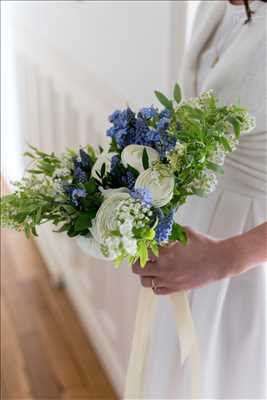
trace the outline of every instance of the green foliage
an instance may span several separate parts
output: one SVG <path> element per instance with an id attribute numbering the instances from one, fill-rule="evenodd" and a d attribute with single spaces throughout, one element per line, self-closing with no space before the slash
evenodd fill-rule
<path id="1" fill-rule="evenodd" d="M 173 109 L 173 105 L 172 101 L 167 98 L 164 94 L 158 91 L 156 91 L 154 92 L 157 98 L 162 105 L 168 109 L 171 110 Z"/>
<path id="2" fill-rule="evenodd" d="M 179 241 L 181 244 L 186 245 L 187 243 L 187 237 L 185 229 L 180 225 L 176 223 L 174 223 L 172 229 L 171 235 L 169 239 L 171 241 Z"/>
<path id="3" fill-rule="evenodd" d="M 144 170 L 148 169 L 149 165 L 149 161 L 148 154 L 146 148 L 143 149 L 142 158 L 142 162 Z"/>
<path id="4" fill-rule="evenodd" d="M 180 87 L 178 83 L 176 83 L 174 87 L 173 96 L 177 104 L 181 104 L 180 103 L 182 99 L 182 92 Z"/>

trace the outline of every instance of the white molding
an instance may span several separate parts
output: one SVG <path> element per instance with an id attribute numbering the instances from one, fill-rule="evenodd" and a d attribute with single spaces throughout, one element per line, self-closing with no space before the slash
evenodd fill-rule
<path id="1" fill-rule="evenodd" d="M 109 340 L 109 337 L 103 332 L 105 331 L 99 320 L 97 311 L 90 303 L 75 281 L 75 277 L 71 272 L 67 271 L 65 277 L 67 284 L 66 289 L 78 314 L 90 340 L 100 360 L 105 371 L 118 395 L 122 395 L 123 391 L 125 376 L 125 367 L 119 362 L 117 354 Z"/>

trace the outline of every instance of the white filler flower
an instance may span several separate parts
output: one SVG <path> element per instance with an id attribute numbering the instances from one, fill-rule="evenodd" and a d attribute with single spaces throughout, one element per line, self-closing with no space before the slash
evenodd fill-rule
<path id="1" fill-rule="evenodd" d="M 91 176 L 96 179 L 100 181 L 100 177 L 99 178 L 98 174 L 100 175 L 101 173 L 101 169 L 104 163 L 105 165 L 105 174 L 110 171 L 111 165 L 111 160 L 113 156 L 117 154 L 118 153 L 112 152 L 103 151 L 98 157 L 92 169 Z"/>
<path id="2" fill-rule="evenodd" d="M 153 168 L 149 168 L 140 174 L 137 179 L 135 185 L 136 190 L 140 188 L 145 188 L 149 189 L 152 196 L 152 202 L 153 206 L 157 207 L 161 207 L 167 204 L 172 199 L 175 181 L 174 176 L 169 172 L 165 170 L 161 172 Z"/>
<path id="3" fill-rule="evenodd" d="M 159 154 L 156 150 L 152 148 L 147 146 L 131 144 L 125 147 L 121 154 L 121 159 L 124 166 L 127 167 L 127 165 L 129 165 L 134 168 L 140 173 L 144 171 L 142 159 L 144 149 L 146 149 L 148 157 L 148 162 L 150 167 L 151 166 L 153 162 L 157 161 L 161 158 Z"/>

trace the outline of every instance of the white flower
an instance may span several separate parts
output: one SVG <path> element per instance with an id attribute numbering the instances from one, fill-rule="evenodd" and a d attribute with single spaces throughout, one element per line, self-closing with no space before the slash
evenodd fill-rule
<path id="1" fill-rule="evenodd" d="M 129 190 L 125 187 L 113 189 L 104 189 L 101 187 L 99 187 L 100 192 L 102 193 L 105 199 L 110 197 L 117 193 L 129 193 Z"/>
<path id="2" fill-rule="evenodd" d="M 214 153 L 209 157 L 209 161 L 210 161 L 218 165 L 222 166 L 224 164 L 225 156 L 225 151 L 223 146 L 219 145 Z"/>
<path id="3" fill-rule="evenodd" d="M 160 157 L 159 153 L 156 150 L 152 148 L 147 146 L 131 144 L 124 148 L 124 149 L 121 154 L 121 159 L 124 166 L 127 167 L 127 165 L 129 165 L 134 168 L 140 173 L 144 171 L 142 159 L 144 149 L 146 149 L 148 157 L 148 162 L 150 167 L 155 161 L 159 161 Z"/>
<path id="4" fill-rule="evenodd" d="M 128 254 L 135 256 L 137 252 L 137 243 L 136 239 L 126 237 L 125 235 L 122 239 L 122 240 L 124 247 Z"/>
<path id="5" fill-rule="evenodd" d="M 203 196 L 206 196 L 213 192 L 216 188 L 218 182 L 217 179 L 216 174 L 212 171 L 208 170 L 204 170 L 201 175 L 200 178 L 194 180 L 188 187 L 194 189 L 192 190 L 197 190 L 201 192 Z"/>
<path id="6" fill-rule="evenodd" d="M 161 171 L 158 169 L 153 168 L 149 168 L 140 174 L 137 179 L 135 185 L 135 189 L 142 188 L 148 188 L 152 196 L 152 204 L 156 207 L 161 207 L 169 203 L 172 198 L 173 194 L 175 180 L 173 175 L 169 171 L 165 169 Z"/>
<path id="7" fill-rule="evenodd" d="M 110 171 L 111 165 L 111 160 L 113 156 L 117 154 L 118 153 L 112 152 L 103 151 L 98 157 L 92 169 L 91 176 L 96 179 L 100 181 L 100 177 L 99 178 L 98 174 L 100 175 L 101 173 L 101 169 L 104 163 L 105 165 L 105 174 Z"/>
<path id="8" fill-rule="evenodd" d="M 132 235 L 133 221 L 132 219 L 129 219 L 127 220 L 123 223 L 119 225 L 119 229 L 121 234 L 123 235 L 130 236 Z"/>
<path id="9" fill-rule="evenodd" d="M 95 219 L 95 230 L 94 234 L 100 242 L 101 242 L 108 237 L 111 231 L 117 230 L 118 223 L 116 214 L 116 210 L 119 204 L 124 200 L 130 198 L 130 195 L 126 193 L 117 193 L 104 200 L 97 213 Z"/>

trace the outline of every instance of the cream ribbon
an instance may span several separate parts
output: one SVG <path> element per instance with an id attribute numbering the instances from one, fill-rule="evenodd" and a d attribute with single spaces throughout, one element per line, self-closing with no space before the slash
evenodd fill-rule
<path id="1" fill-rule="evenodd" d="M 124 399 L 128 400 L 132 399 L 141 400 L 143 395 L 143 382 L 149 349 L 150 336 L 156 309 L 158 298 L 150 288 L 142 288 L 139 296 L 133 340 L 126 380 Z M 174 314 L 176 322 L 177 331 L 180 344 L 181 364 L 183 365 L 186 360 L 190 357 L 191 363 L 192 377 L 191 381 L 192 387 L 192 399 L 200 398 L 200 360 L 198 347 L 195 332 L 194 325 L 186 292 L 182 291 L 169 295 L 174 309 Z"/>

